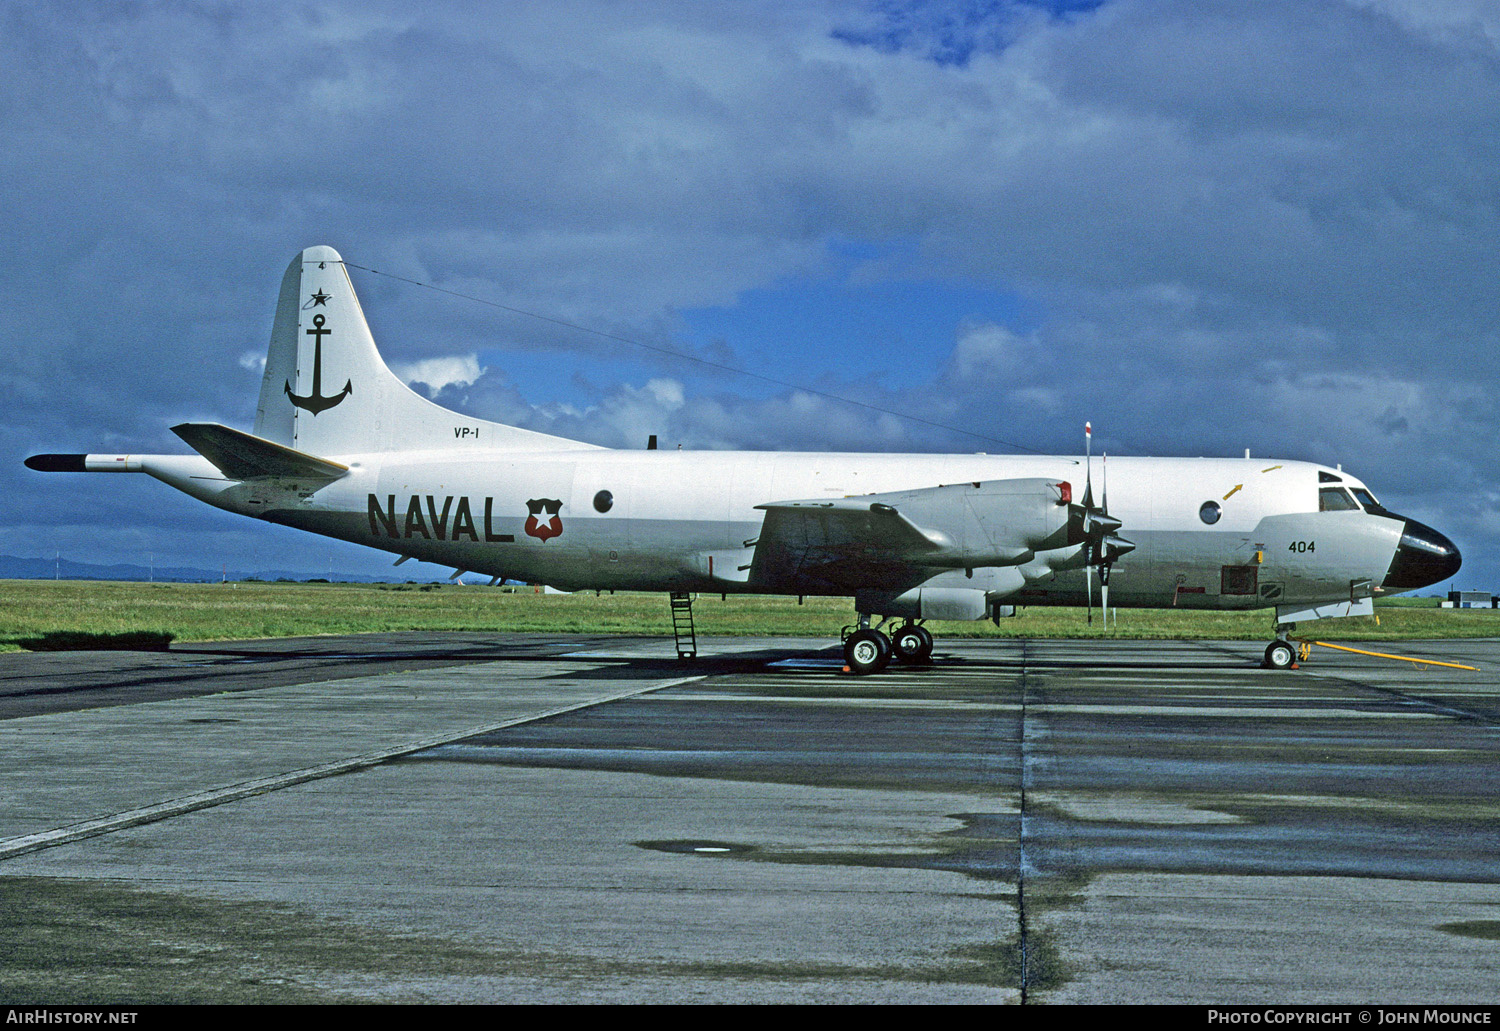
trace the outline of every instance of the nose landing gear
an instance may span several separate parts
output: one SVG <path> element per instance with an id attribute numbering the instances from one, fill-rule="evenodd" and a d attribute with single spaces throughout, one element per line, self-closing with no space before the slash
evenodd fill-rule
<path id="1" fill-rule="evenodd" d="M 1263 668 L 1277 670 L 1298 669 L 1300 661 L 1305 661 L 1309 658 L 1311 647 L 1307 642 L 1298 642 L 1290 639 L 1290 634 L 1295 628 L 1295 624 L 1278 624 L 1276 628 L 1277 639 L 1267 647 L 1263 662 Z"/>
<path id="2" fill-rule="evenodd" d="M 1278 640 L 1269 645 L 1266 650 L 1263 665 L 1266 669 L 1283 670 L 1297 668 L 1297 651 L 1295 647 L 1290 641 Z"/>

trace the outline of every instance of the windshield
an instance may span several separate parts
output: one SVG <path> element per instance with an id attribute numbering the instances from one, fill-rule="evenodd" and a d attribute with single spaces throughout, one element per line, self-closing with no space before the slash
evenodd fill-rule
<path id="1" fill-rule="evenodd" d="M 1354 500 L 1347 491 L 1339 487 L 1324 487 L 1319 490 L 1319 512 L 1357 510 L 1359 509 Z"/>
<path id="2" fill-rule="evenodd" d="M 1379 515 L 1393 515 L 1379 503 L 1366 488 L 1354 488 L 1352 493 L 1368 513 Z"/>

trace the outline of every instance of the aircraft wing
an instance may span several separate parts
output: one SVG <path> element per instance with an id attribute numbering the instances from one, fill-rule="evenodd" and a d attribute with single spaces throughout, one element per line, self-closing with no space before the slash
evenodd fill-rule
<path id="1" fill-rule="evenodd" d="M 220 424 L 185 424 L 172 427 L 172 431 L 207 459 L 230 479 L 243 480 L 269 476 L 330 481 L 341 478 L 349 472 L 350 468 Z"/>
<path id="2" fill-rule="evenodd" d="M 851 588 L 874 577 L 918 584 L 931 576 L 931 571 L 917 573 L 924 559 L 942 546 L 894 508 L 862 498 L 833 501 L 794 501 L 760 505 L 766 514 L 751 563 L 750 582 L 794 584 L 811 583 Z"/>
<path id="3" fill-rule="evenodd" d="M 1071 487 L 1044 479 L 1017 479 L 944 485 L 912 491 L 839 498 L 775 502 L 755 506 L 766 513 L 751 565 L 750 582 L 797 587 L 827 586 L 845 589 L 878 586 L 884 589 L 902 589 L 920 584 L 942 569 L 1016 565 L 1030 560 L 1037 551 L 1066 545 Z"/>

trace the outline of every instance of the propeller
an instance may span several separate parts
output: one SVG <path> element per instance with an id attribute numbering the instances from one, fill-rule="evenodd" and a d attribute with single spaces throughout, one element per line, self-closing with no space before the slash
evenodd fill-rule
<path id="1" fill-rule="evenodd" d="M 1107 622 L 1108 616 L 1108 596 L 1110 573 L 1113 565 L 1119 558 L 1135 549 L 1135 544 L 1115 534 L 1123 523 L 1108 512 L 1107 489 L 1107 453 L 1104 458 L 1101 502 L 1096 505 L 1092 491 L 1092 424 L 1085 422 L 1086 450 L 1086 484 L 1082 504 L 1072 506 L 1073 543 L 1082 543 L 1086 570 L 1088 624 L 1092 626 L 1093 606 L 1093 573 L 1097 565 L 1101 584 L 1101 604 Z"/>

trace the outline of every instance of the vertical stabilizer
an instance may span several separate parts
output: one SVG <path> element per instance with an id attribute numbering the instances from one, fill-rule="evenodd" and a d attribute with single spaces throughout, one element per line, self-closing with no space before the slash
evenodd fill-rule
<path id="1" fill-rule="evenodd" d="M 551 450 L 588 448 L 592 445 L 464 416 L 428 401 L 395 376 L 381 359 L 340 255 L 328 246 L 310 247 L 293 259 L 282 280 L 255 425 L 255 435 L 303 452 L 319 456 L 413 450 Z"/>

